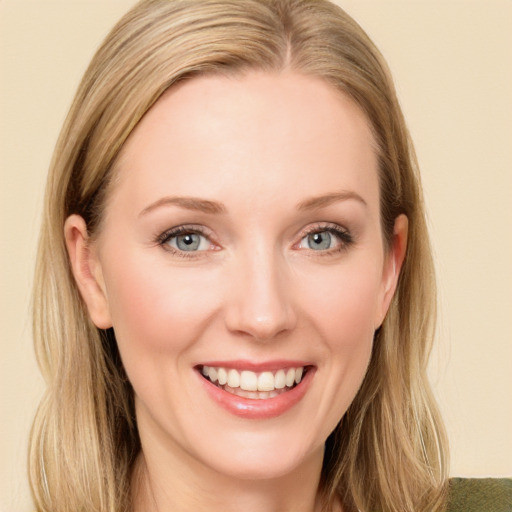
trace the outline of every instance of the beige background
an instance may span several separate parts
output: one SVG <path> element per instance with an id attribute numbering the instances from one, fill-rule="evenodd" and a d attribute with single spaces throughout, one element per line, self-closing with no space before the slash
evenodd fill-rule
<path id="1" fill-rule="evenodd" d="M 384 53 L 392 68 L 405 114 L 415 140 L 423 175 L 440 284 L 440 310 L 439 341 L 431 374 L 447 423 L 452 449 L 452 475 L 512 475 L 512 92 L 512 1 L 340 0 L 340 4 L 360 22 Z M 30 287 L 45 176 L 54 143 L 78 81 L 95 48 L 118 17 L 132 4 L 134 0 L 0 0 L 0 278 L 0 333 L 0 512 L 32 510 L 25 474 L 26 446 L 31 419 L 43 386 L 32 353 L 29 310 Z"/>

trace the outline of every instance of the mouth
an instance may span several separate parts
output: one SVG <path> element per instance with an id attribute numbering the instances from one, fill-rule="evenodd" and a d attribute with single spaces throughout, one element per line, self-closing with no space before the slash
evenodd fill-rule
<path id="1" fill-rule="evenodd" d="M 257 372 L 249 370 L 242 370 L 221 366 L 200 365 L 197 368 L 202 377 L 218 388 L 232 395 L 247 399 L 256 400 L 264 400 L 275 398 L 292 390 L 300 384 L 312 367 L 310 366 L 301 366 L 285 367 L 270 371 L 265 371 Z"/>
<path id="2" fill-rule="evenodd" d="M 218 405 L 233 415 L 246 419 L 263 420 L 278 417 L 297 407 L 306 395 L 311 387 L 316 373 L 317 367 L 306 361 L 277 360 L 260 363 L 244 360 L 234 361 L 209 361 L 196 365 L 194 369 L 207 395 Z"/>

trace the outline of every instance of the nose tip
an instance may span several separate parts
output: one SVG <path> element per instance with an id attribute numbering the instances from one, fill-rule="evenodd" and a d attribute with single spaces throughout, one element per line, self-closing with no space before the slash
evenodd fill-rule
<path id="1" fill-rule="evenodd" d="M 234 292 L 226 313 L 226 324 L 228 329 L 239 334 L 244 334 L 258 341 L 266 341 L 271 340 L 294 328 L 297 320 L 289 292 L 289 287 L 284 281 L 283 276 L 279 277 L 275 271 L 273 272 L 245 273 L 243 278 L 232 284 Z"/>
<path id="2" fill-rule="evenodd" d="M 284 332 L 291 330 L 292 324 L 288 315 L 285 311 L 279 312 L 274 310 L 271 314 L 252 315 L 247 311 L 235 322 L 231 323 L 231 330 L 249 335 L 252 338 L 258 341 L 266 341 L 274 339 Z"/>

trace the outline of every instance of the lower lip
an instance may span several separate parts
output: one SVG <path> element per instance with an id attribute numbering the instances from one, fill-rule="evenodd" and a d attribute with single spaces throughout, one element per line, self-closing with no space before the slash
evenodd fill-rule
<path id="1" fill-rule="evenodd" d="M 241 397 L 230 393 L 218 387 L 198 373 L 207 393 L 218 404 L 230 413 L 243 418 L 250 419 L 269 419 L 279 416 L 289 410 L 299 402 L 305 395 L 312 381 L 314 372 L 314 368 L 309 368 L 300 383 L 290 390 L 283 393 L 275 397 L 266 399 L 250 399 Z"/>

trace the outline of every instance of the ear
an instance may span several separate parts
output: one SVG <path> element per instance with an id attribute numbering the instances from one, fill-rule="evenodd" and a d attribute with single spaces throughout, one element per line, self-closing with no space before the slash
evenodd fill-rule
<path id="1" fill-rule="evenodd" d="M 64 226 L 64 232 L 67 249 L 73 274 L 81 295 L 86 304 L 91 319 L 97 328 L 106 329 L 112 326 L 108 302 L 102 270 L 95 249 L 90 242 L 86 224 L 83 218 L 78 215 L 71 215 L 66 220 Z"/>
<path id="2" fill-rule="evenodd" d="M 396 289 L 400 272 L 405 256 L 407 246 L 408 228 L 408 219 L 403 213 L 395 219 L 393 235 L 390 247 L 385 259 L 382 282 L 382 294 L 379 302 L 376 321 L 375 330 L 383 323 Z"/>

